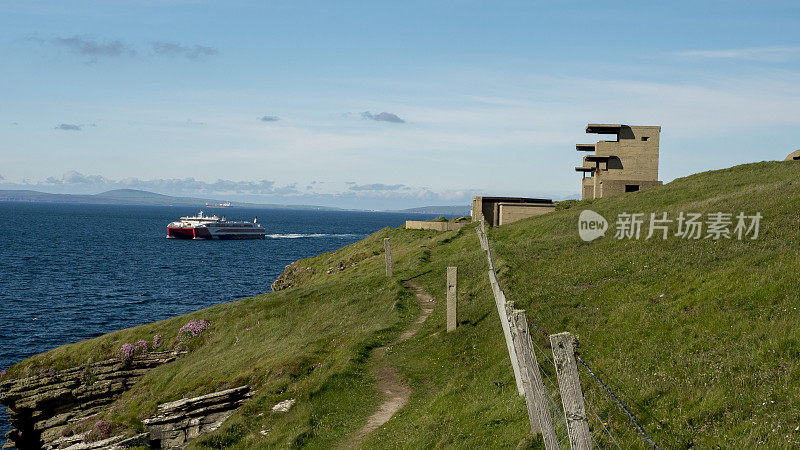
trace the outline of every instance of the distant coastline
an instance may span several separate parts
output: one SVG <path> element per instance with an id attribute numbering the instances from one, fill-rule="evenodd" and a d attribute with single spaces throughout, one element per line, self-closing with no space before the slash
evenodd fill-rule
<path id="1" fill-rule="evenodd" d="M 225 204 L 234 207 L 291 210 L 342 211 L 348 211 L 348 209 L 314 205 L 262 204 L 193 197 L 179 197 L 132 189 L 117 189 L 95 194 L 57 194 L 31 190 L 0 190 L 0 201 L 82 204 L 109 205 L 171 206 L 192 206 L 205 208 L 209 205 Z M 469 208 L 465 206 L 428 206 L 401 210 L 385 211 L 397 213 L 420 214 L 465 215 L 469 213 Z M 364 211 L 354 209 L 350 211 Z"/>

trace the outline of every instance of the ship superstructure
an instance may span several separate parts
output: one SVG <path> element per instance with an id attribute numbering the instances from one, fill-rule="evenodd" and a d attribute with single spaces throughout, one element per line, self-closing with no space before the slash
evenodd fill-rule
<path id="1" fill-rule="evenodd" d="M 207 216 L 201 211 L 197 216 L 191 216 L 181 217 L 179 221 L 172 222 L 167 227 L 167 238 L 186 239 L 264 239 L 266 234 L 265 230 L 258 222 L 258 218 L 255 218 L 253 222 L 241 221 L 228 221 L 225 217 L 219 218 L 217 215 Z"/>

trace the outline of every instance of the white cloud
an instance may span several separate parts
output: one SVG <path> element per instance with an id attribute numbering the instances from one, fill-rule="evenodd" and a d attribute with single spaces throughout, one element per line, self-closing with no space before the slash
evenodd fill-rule
<path id="1" fill-rule="evenodd" d="M 744 60 L 770 62 L 782 62 L 794 59 L 800 56 L 800 47 L 796 46 L 774 46 L 770 47 L 743 48 L 735 49 L 723 49 L 691 50 L 672 53 L 676 56 L 697 59 L 713 59 Z"/>

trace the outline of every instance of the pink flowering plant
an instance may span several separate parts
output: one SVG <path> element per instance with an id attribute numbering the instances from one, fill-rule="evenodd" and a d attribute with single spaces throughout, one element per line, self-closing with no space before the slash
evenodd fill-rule
<path id="1" fill-rule="evenodd" d="M 160 334 L 156 334 L 153 338 L 151 345 L 151 349 L 155 350 L 156 349 L 160 347 L 162 343 L 162 335 Z"/>
<path id="2" fill-rule="evenodd" d="M 119 356 L 124 365 L 129 365 L 133 360 L 136 355 L 139 355 L 158 348 L 162 343 L 162 337 L 160 334 L 156 334 L 153 338 L 152 342 L 140 339 L 135 344 L 127 343 L 122 345 L 119 351 Z"/>
<path id="3" fill-rule="evenodd" d="M 175 347 L 175 350 L 193 350 L 203 342 L 205 335 L 211 324 L 203 318 L 199 320 L 193 320 L 187 323 L 179 330 L 177 338 L 178 342 Z"/>
<path id="4" fill-rule="evenodd" d="M 85 418 L 71 428 L 69 432 L 72 433 L 85 433 L 84 438 L 87 442 L 93 442 L 110 437 L 113 429 L 113 423 L 111 420 L 104 418 L 98 418 L 96 414 Z"/>
<path id="5" fill-rule="evenodd" d="M 99 419 L 90 426 L 87 433 L 86 438 L 87 441 L 91 442 L 107 438 L 111 436 L 112 424 L 111 420 L 105 419 Z"/>

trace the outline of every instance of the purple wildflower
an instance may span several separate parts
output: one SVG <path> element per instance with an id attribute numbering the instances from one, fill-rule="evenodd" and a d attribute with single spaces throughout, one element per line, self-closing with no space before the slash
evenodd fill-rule
<path id="1" fill-rule="evenodd" d="M 148 350 L 149 342 L 144 340 L 138 340 L 135 345 L 135 349 L 140 351 L 145 352 Z"/>
<path id="2" fill-rule="evenodd" d="M 1 371 L 0 372 L 0 378 L 3 378 L 6 374 L 7 373 L 5 369 Z"/>
<path id="3" fill-rule="evenodd" d="M 151 346 L 152 349 L 157 349 L 155 348 L 161 347 L 160 346 L 162 342 L 162 335 L 160 334 L 156 334 L 153 338 L 153 340 Z"/>
<path id="4" fill-rule="evenodd" d="M 178 335 L 178 344 L 176 345 L 176 349 L 184 348 L 188 348 L 198 341 L 200 337 L 204 334 L 204 332 L 210 328 L 210 323 L 203 319 L 198 320 L 193 320 L 187 323 L 182 327 L 180 329 Z"/>
<path id="5" fill-rule="evenodd" d="M 112 422 L 107 419 L 100 419 L 92 425 L 88 431 L 87 437 L 90 442 L 102 439 L 110 436 L 112 427 Z"/>
<path id="6" fill-rule="evenodd" d="M 127 364 L 131 362 L 135 354 L 137 348 L 133 344 L 126 343 L 121 346 L 119 352 L 119 356 L 123 363 L 123 364 Z"/>

